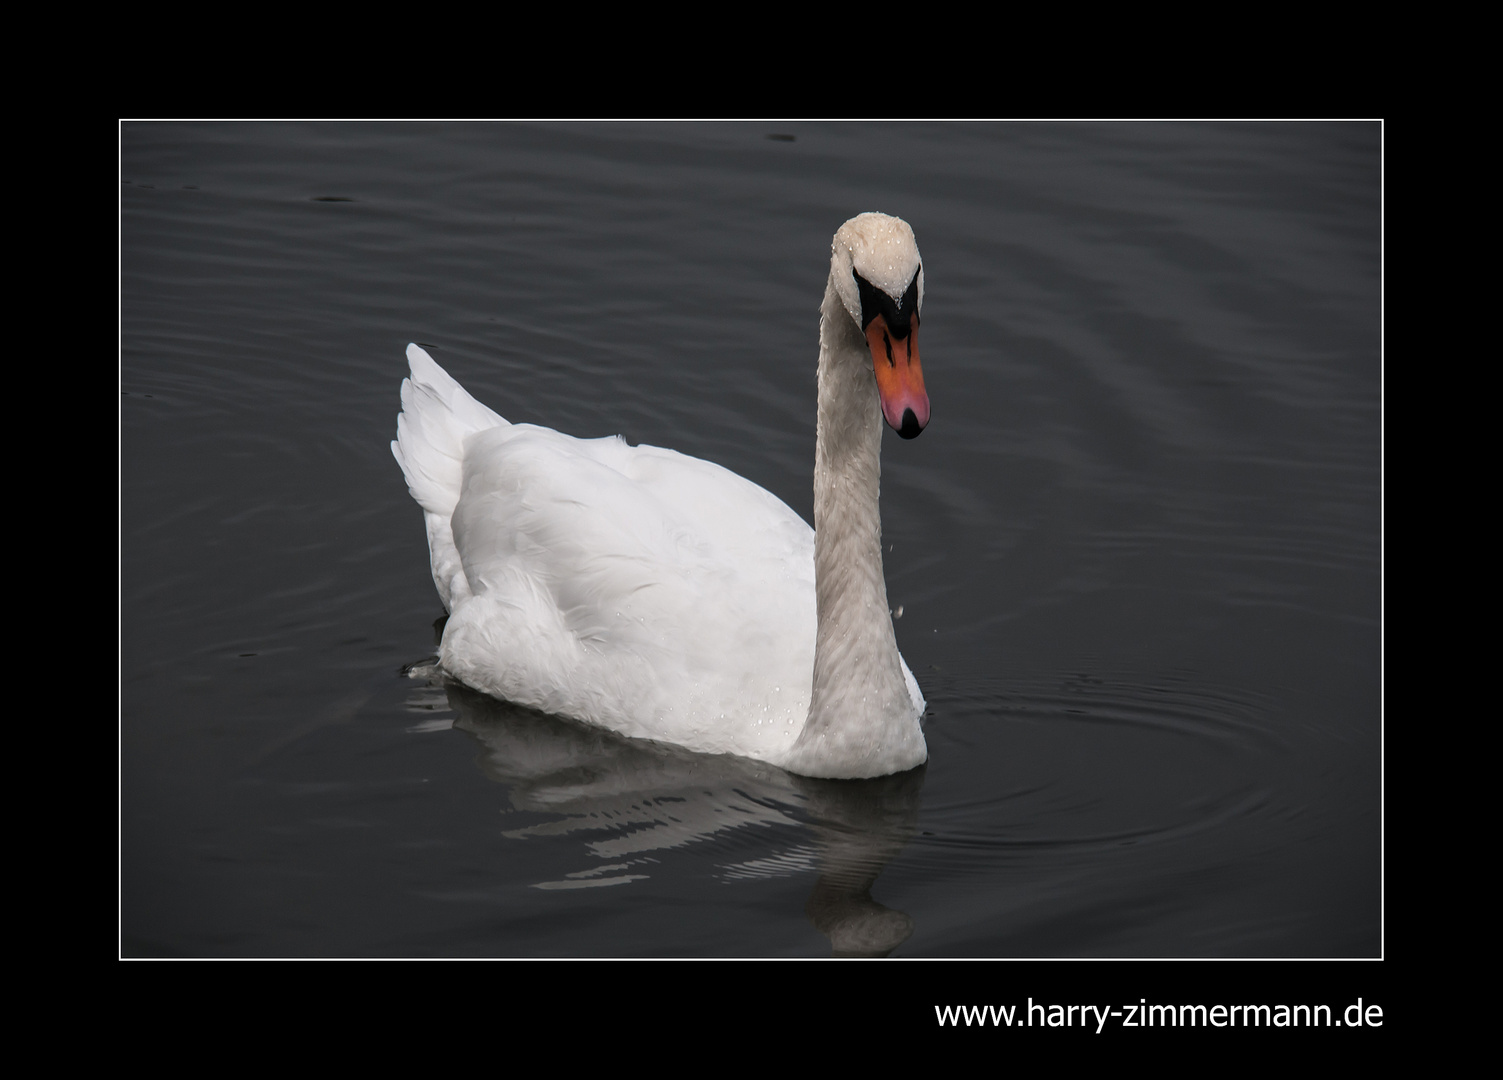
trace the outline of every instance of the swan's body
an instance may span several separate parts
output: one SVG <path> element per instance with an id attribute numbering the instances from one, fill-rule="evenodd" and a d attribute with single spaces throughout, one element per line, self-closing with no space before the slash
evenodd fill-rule
<path id="1" fill-rule="evenodd" d="M 511 424 L 475 401 L 417 345 L 410 345 L 394 454 L 425 514 L 434 581 L 449 612 L 440 651 L 441 665 L 461 682 L 495 696 L 637 737 L 764 760 L 810 776 L 868 777 L 906 770 L 925 761 L 922 694 L 897 650 L 882 571 L 878 492 L 882 416 L 911 438 L 929 419 L 915 344 L 923 277 L 911 230 L 898 219 L 868 213 L 845 223 L 832 244 L 832 271 L 821 314 L 815 496 L 816 532 L 775 496 L 717 465 L 652 446 L 631 447 L 618 437 L 585 441 L 532 425 Z"/>

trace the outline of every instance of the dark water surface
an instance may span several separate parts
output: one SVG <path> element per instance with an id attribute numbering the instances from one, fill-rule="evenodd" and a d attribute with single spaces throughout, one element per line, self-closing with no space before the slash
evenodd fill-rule
<path id="1" fill-rule="evenodd" d="M 128 124 L 122 129 L 121 914 L 124 955 L 893 956 L 1376 956 L 1381 950 L 1381 582 L 1380 129 L 1375 125 L 642 126 Z M 419 341 L 478 398 L 512 420 L 675 448 L 717 462 L 766 487 L 811 521 L 816 335 L 832 232 L 865 209 L 899 214 L 913 225 L 926 265 L 924 362 L 934 421 L 917 441 L 884 440 L 882 510 L 899 644 L 930 701 L 927 767 L 869 784 L 806 781 L 761 764 L 629 742 L 445 686 L 427 666 L 442 609 L 429 576 L 422 518 L 390 453 L 407 342 Z"/>

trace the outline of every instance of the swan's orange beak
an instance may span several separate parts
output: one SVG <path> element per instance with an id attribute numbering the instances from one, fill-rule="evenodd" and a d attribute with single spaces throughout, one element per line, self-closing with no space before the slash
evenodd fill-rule
<path id="1" fill-rule="evenodd" d="M 870 350 L 884 417 L 889 425 L 903 438 L 911 439 L 917 436 L 930 421 L 930 405 L 925 389 L 916 337 L 919 322 L 916 316 L 911 321 L 909 333 L 901 339 L 895 338 L 889 330 L 884 316 L 879 314 L 868 325 L 865 332 Z"/>

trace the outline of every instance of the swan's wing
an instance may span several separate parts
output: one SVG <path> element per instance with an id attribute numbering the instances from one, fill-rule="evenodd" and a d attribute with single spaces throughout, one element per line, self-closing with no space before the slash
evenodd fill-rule
<path id="1" fill-rule="evenodd" d="M 452 518 L 454 541 L 476 603 L 451 619 L 445 635 L 444 664 L 470 684 L 515 701 L 698 749 L 757 754 L 757 746 L 716 740 L 731 737 L 712 722 L 730 709 L 744 714 L 748 701 L 765 704 L 769 716 L 806 716 L 815 629 L 812 530 L 775 496 L 718 466 L 658 448 L 628 446 L 619 439 L 579 440 L 530 425 L 508 425 L 474 433 L 465 443 L 461 495 Z"/>
<path id="2" fill-rule="evenodd" d="M 620 438 L 580 440 L 527 424 L 479 432 L 466 443 L 461 497 L 452 519 L 456 544 L 471 586 L 477 594 L 493 589 L 520 570 L 548 586 L 574 633 L 586 639 L 608 639 L 627 629 L 615 625 L 617 611 L 633 611 L 635 622 L 689 625 L 712 615 L 763 618 L 769 614 L 740 609 L 754 603 L 758 589 L 813 591 L 812 530 L 770 493 L 719 466 L 655 447 L 629 447 Z"/>
<path id="3" fill-rule="evenodd" d="M 471 594 L 452 535 L 450 520 L 460 495 L 465 439 L 478 431 L 509 426 L 503 418 L 474 399 L 416 343 L 408 345 L 407 353 L 411 374 L 401 385 L 402 412 L 398 416 L 398 438 L 390 445 L 407 481 L 410 493 L 424 510 L 433 579 L 445 608 L 451 611 Z"/>

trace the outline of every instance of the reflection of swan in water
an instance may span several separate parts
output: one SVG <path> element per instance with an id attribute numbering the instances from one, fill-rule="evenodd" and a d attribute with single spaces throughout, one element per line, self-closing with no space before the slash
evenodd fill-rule
<path id="1" fill-rule="evenodd" d="M 873 899 L 870 891 L 884 867 L 901 852 L 915 830 L 924 770 L 859 783 L 798 780 L 808 799 L 806 810 L 817 823 L 819 876 L 804 910 L 817 929 L 830 939 L 834 956 L 886 956 L 913 933 L 913 921 L 907 914 L 887 908 Z"/>
<path id="2" fill-rule="evenodd" d="M 506 836 L 523 841 L 578 836 L 597 864 L 534 887 L 550 890 L 626 885 L 656 873 L 663 853 L 692 844 L 717 843 L 733 848 L 738 858 L 719 867 L 724 882 L 814 872 L 818 876 L 805 910 L 814 925 L 831 940 L 834 955 L 887 955 L 912 933 L 911 919 L 872 900 L 870 890 L 884 866 L 904 847 L 914 830 L 924 769 L 872 781 L 821 781 L 795 776 L 775 767 L 735 756 L 695 754 L 669 745 L 634 740 L 506 703 L 446 680 L 434 685 L 457 715 L 453 725 L 478 740 L 482 772 L 507 787 L 514 809 L 556 816 L 551 820 L 506 831 Z M 757 830 L 757 840 L 731 838 L 732 830 Z M 442 678 L 434 668 L 417 668 L 412 674 Z M 444 703 L 433 694 L 425 699 L 431 708 Z M 747 857 L 751 842 L 761 849 Z"/>

